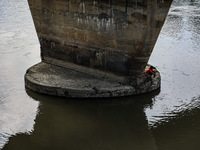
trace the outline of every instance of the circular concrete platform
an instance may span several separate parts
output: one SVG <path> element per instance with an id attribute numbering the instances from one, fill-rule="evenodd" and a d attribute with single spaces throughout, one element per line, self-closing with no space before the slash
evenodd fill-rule
<path id="1" fill-rule="evenodd" d="M 120 82 L 104 78 L 98 77 L 85 73 L 80 72 L 66 68 L 50 64 L 43 62 L 41 62 L 28 69 L 25 75 L 25 87 L 33 91 L 45 94 L 57 96 L 70 97 L 82 98 L 93 97 L 117 97 L 134 95 L 149 92 L 155 90 L 160 87 L 160 74 L 156 69 L 156 76 L 154 77 L 146 76 L 146 75 L 139 77 L 135 80 L 138 86 L 133 86 L 120 83 Z"/>

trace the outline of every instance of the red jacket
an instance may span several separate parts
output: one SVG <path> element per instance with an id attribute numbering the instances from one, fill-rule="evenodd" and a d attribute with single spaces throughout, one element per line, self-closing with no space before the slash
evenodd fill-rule
<path id="1" fill-rule="evenodd" d="M 153 72 L 153 71 L 154 70 L 149 68 L 146 72 L 146 74 L 149 74 Z"/>

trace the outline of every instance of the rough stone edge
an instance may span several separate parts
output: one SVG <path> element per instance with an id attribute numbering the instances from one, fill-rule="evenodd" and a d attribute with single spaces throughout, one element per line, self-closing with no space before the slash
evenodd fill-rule
<path id="1" fill-rule="evenodd" d="M 44 62 L 41 62 L 29 68 L 26 73 L 24 77 L 25 79 L 25 88 L 33 91 L 39 93 L 55 96 L 67 97 L 76 98 L 102 98 L 117 97 L 130 96 L 135 95 L 142 94 L 153 91 L 159 88 L 160 87 L 161 79 L 160 74 L 158 70 L 155 70 L 156 74 L 155 78 L 148 76 L 144 76 L 146 75 L 136 78 L 137 86 L 126 85 L 122 85 L 119 87 L 114 88 L 112 87 L 108 87 L 97 91 L 95 90 L 79 89 L 69 88 L 65 88 L 50 86 L 42 85 L 42 83 L 36 83 L 32 77 L 32 80 L 29 76 L 30 72 L 31 74 L 31 69 L 37 65 Z M 141 78 L 145 78 L 145 82 L 141 82 L 140 80 Z"/>

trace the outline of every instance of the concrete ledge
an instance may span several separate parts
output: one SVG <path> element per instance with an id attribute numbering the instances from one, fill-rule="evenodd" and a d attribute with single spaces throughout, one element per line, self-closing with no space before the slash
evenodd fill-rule
<path id="1" fill-rule="evenodd" d="M 134 86 L 123 84 L 115 80 L 112 80 L 107 78 L 99 77 L 85 73 L 76 71 L 71 69 L 57 66 L 43 62 L 41 62 L 28 69 L 25 75 L 25 87 L 33 91 L 45 94 L 57 96 L 70 97 L 82 98 L 93 97 L 117 97 L 134 95 L 149 92 L 155 90 L 160 87 L 160 74 L 156 69 L 156 76 L 154 77 L 143 75 L 133 80 L 135 82 Z"/>

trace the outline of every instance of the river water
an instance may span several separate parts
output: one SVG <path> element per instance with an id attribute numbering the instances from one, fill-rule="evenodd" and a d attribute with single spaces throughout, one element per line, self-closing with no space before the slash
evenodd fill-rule
<path id="1" fill-rule="evenodd" d="M 54 97 L 37 94 L 33 92 L 24 90 L 24 75 L 27 69 L 40 61 L 40 48 L 28 5 L 26 0 L 1 0 L 0 3 L 0 149 L 11 150 L 65 150 L 154 150 L 200 150 L 200 42 L 200 0 L 176 0 L 174 1 L 150 59 L 149 63 L 157 67 L 161 74 L 161 88 L 153 92 L 147 94 L 123 98 L 111 99 L 70 99 Z"/>

